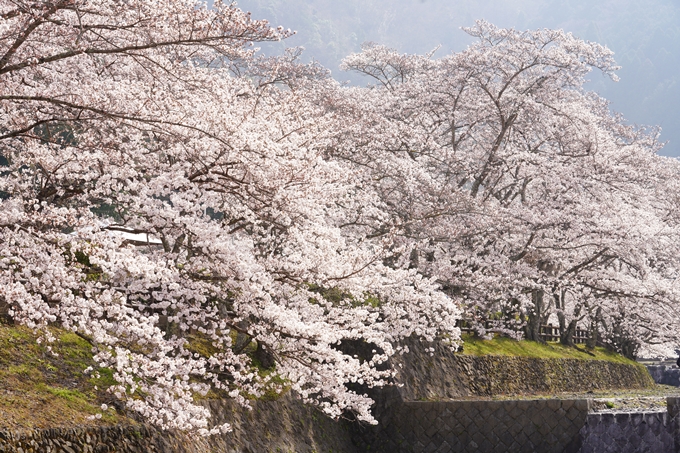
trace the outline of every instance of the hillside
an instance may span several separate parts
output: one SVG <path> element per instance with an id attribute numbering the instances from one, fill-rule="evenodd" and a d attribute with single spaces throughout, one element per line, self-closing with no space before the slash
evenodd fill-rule
<path id="1" fill-rule="evenodd" d="M 91 345 L 75 334 L 58 329 L 49 329 L 58 340 L 49 346 L 29 328 L 0 324 L 0 429 L 11 428 L 24 429 L 66 427 L 89 425 L 113 424 L 131 421 L 113 409 L 102 410 L 101 404 L 112 406 L 116 403 L 105 390 L 113 381 L 108 370 L 99 370 L 100 378 L 94 378 L 82 372 L 88 367 L 97 365 L 92 361 Z"/>
<path id="2" fill-rule="evenodd" d="M 483 340 L 469 335 L 464 337 L 463 355 L 484 356 L 488 355 L 512 357 L 521 357 L 551 359 L 574 359 L 590 361 L 592 360 L 626 364 L 633 366 L 639 366 L 637 363 L 605 348 L 599 347 L 590 350 L 583 345 L 570 347 L 557 343 L 542 344 L 534 341 L 515 341 L 508 338 L 498 337 L 491 340 Z"/>

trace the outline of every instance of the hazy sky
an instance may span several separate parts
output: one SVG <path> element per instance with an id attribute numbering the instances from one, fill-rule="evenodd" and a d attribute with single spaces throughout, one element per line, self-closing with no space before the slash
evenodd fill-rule
<path id="1" fill-rule="evenodd" d="M 485 19 L 499 26 L 522 29 L 537 28 L 561 28 L 581 38 L 605 44 L 614 51 L 617 62 L 621 65 L 620 82 L 616 83 L 594 72 L 589 87 L 611 101 L 612 109 L 623 114 L 629 122 L 646 125 L 660 125 L 663 129 L 661 140 L 670 142 L 662 153 L 680 157 L 680 117 L 676 110 L 680 102 L 680 1 L 674 0 L 354 0 L 240 0 L 238 6 L 253 13 L 253 17 L 267 19 L 273 23 L 299 32 L 278 46 L 305 46 L 307 58 L 313 57 L 329 68 L 337 79 L 357 81 L 356 77 L 338 70 L 340 59 L 349 53 L 358 51 L 362 42 L 373 41 L 410 53 L 424 53 L 439 45 L 443 46 L 436 56 L 464 49 L 472 40 L 459 28 L 472 25 L 476 19 Z"/>

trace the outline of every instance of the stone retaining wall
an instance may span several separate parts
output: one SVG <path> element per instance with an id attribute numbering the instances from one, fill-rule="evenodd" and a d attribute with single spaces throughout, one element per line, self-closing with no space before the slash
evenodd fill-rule
<path id="1" fill-rule="evenodd" d="M 0 452 L 15 453 L 108 453 L 112 452 L 121 453 L 166 453 L 158 449 L 154 437 L 156 431 L 143 426 L 115 426 L 108 427 L 60 428 L 14 432 L 0 431 Z"/>
<path id="2" fill-rule="evenodd" d="M 455 354 L 445 347 L 436 344 L 434 357 L 418 349 L 432 345 L 413 345 L 414 353 L 397 358 L 394 364 L 403 387 L 385 389 L 373 395 L 377 402 L 375 414 L 380 423 L 377 427 L 345 422 L 334 422 L 315 409 L 304 405 L 289 395 L 274 401 L 257 401 L 252 411 L 245 410 L 230 401 L 205 402 L 216 416 L 215 425 L 228 421 L 233 427 L 233 433 L 202 439 L 189 439 L 183 434 L 162 432 L 142 426 L 99 427 L 37 430 L 21 432 L 0 432 L 0 452 L 33 453 L 209 453 L 324 452 L 347 453 L 371 451 L 396 452 L 465 452 L 472 451 L 535 452 L 577 452 L 583 444 L 584 453 L 621 436 L 625 423 L 616 417 L 588 415 L 589 401 L 583 400 L 459 401 L 465 397 L 542 392 L 577 391 L 606 388 L 647 388 L 654 384 L 644 367 L 616 363 L 558 359 L 533 359 L 518 357 L 478 357 Z M 676 438 L 678 403 L 666 418 L 627 417 L 636 434 L 625 441 L 667 447 L 669 434 L 673 439 L 673 445 L 680 445 Z"/>
<path id="3" fill-rule="evenodd" d="M 427 344 L 413 342 L 408 345 L 413 352 L 394 358 L 397 382 L 404 384 L 400 391 L 404 400 L 439 399 L 460 399 L 465 397 L 533 394 L 551 394 L 564 392 L 579 393 L 599 390 L 652 388 L 655 383 L 644 365 L 572 359 L 561 359 L 496 356 L 471 356 L 453 352 L 446 346 L 439 343 Z M 436 350 L 432 356 L 422 349 L 432 347 Z"/>
<path id="4" fill-rule="evenodd" d="M 262 401 L 254 403 L 252 411 L 242 409 L 231 401 L 211 401 L 206 403 L 217 417 L 216 423 L 227 421 L 232 424 L 233 432 L 224 435 L 195 439 L 179 433 L 164 432 L 141 425 L 135 426 L 95 427 L 32 430 L 16 432 L 0 431 L 0 453 L 233 453 L 266 453 L 270 452 L 285 453 L 310 453 L 315 452 L 356 453 L 350 434 L 350 426 L 345 422 L 336 422 L 326 417 L 319 411 L 303 404 L 290 396 L 285 396 L 276 401 Z"/>
<path id="5" fill-rule="evenodd" d="M 380 425 L 374 426 L 333 422 L 313 409 L 303 406 L 291 399 L 260 403 L 252 413 L 238 410 L 229 402 L 211 402 L 211 409 L 217 410 L 234 424 L 234 433 L 202 439 L 192 439 L 180 434 L 163 432 L 143 426 L 130 426 L 51 429 L 16 432 L 0 431 L 0 452 L 17 453 L 255 453 L 279 452 L 352 453 L 360 452 L 419 453 L 448 452 L 619 453 L 633 452 L 672 453 L 680 451 L 680 398 L 668 398 L 668 412 L 628 413 L 589 413 L 589 400 L 543 400 L 408 402 L 397 401 L 394 393 L 381 402 Z"/>

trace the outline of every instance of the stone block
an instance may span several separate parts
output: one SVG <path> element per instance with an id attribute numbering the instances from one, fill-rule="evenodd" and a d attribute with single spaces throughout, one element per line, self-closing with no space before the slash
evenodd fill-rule
<path id="1" fill-rule="evenodd" d="M 509 412 L 510 417 L 515 420 L 519 419 L 523 417 L 524 417 L 527 412 L 526 410 L 522 408 L 518 405 L 514 406 Z"/>
<path id="2" fill-rule="evenodd" d="M 551 400 L 546 400 L 546 404 L 548 408 L 549 409 L 553 412 L 557 412 L 562 406 L 562 402 L 560 400 L 556 399 L 549 399 Z"/>
<path id="3" fill-rule="evenodd" d="M 516 400 L 509 400 L 507 401 L 503 401 L 502 408 L 505 412 L 509 412 L 514 408 L 515 408 L 517 404 Z"/>
<path id="4" fill-rule="evenodd" d="M 614 416 L 616 424 L 621 425 L 628 425 L 630 421 L 632 415 L 636 415 L 637 414 L 625 413 L 615 413 Z"/>
<path id="5" fill-rule="evenodd" d="M 485 437 L 481 442 L 478 442 L 480 452 L 481 451 L 486 452 L 490 452 L 494 449 L 494 445 L 491 439 Z"/>
<path id="6" fill-rule="evenodd" d="M 444 442 L 440 444 L 438 448 L 436 449 L 436 453 L 450 453 L 456 451 L 453 446 L 448 443 L 449 442 L 444 441 Z"/>
<path id="7" fill-rule="evenodd" d="M 529 437 L 535 433 L 539 431 L 537 431 L 538 426 L 536 424 L 532 423 L 526 423 L 522 425 L 522 433 L 523 433 L 528 437 Z"/>
<path id="8" fill-rule="evenodd" d="M 474 424 L 472 418 L 466 414 L 467 415 L 463 415 L 463 417 L 459 419 L 459 422 L 466 428 Z"/>
<path id="9" fill-rule="evenodd" d="M 629 427 L 626 425 L 621 425 L 617 423 L 612 423 L 608 428 L 607 433 L 612 439 L 616 441 L 616 440 L 624 438 L 624 436 L 628 434 L 625 430 Z"/>
<path id="10" fill-rule="evenodd" d="M 566 417 L 571 421 L 576 421 L 576 420 L 581 418 L 585 418 L 586 414 L 584 412 L 573 406 L 567 410 Z"/>
<path id="11" fill-rule="evenodd" d="M 653 446 L 657 441 L 657 434 L 651 429 L 649 429 L 641 436 L 642 442 L 650 446 Z"/>
<path id="12" fill-rule="evenodd" d="M 544 416 L 541 412 L 538 411 L 531 413 L 528 419 L 532 421 L 537 427 L 543 425 L 545 422 L 545 418 Z"/>
<path id="13" fill-rule="evenodd" d="M 440 427 L 439 433 L 443 436 L 447 435 L 453 431 L 452 426 L 448 424 L 442 424 L 441 429 Z M 461 431 L 460 427 L 454 424 L 453 426 L 459 428 L 455 430 L 457 431 L 455 432 Z"/>
<path id="14" fill-rule="evenodd" d="M 458 404 L 453 407 L 454 408 L 453 417 L 457 419 L 461 419 L 463 416 L 467 415 L 468 412 L 467 408 L 460 404 Z"/>
<path id="15" fill-rule="evenodd" d="M 476 404 L 471 404 L 466 407 L 468 416 L 473 419 L 477 418 L 479 415 L 479 409 Z"/>
<path id="16" fill-rule="evenodd" d="M 513 435 L 513 436 L 517 436 L 524 431 L 525 427 L 524 424 L 523 424 L 518 421 L 514 421 L 516 422 L 508 426 L 507 431 Z"/>
<path id="17" fill-rule="evenodd" d="M 557 416 L 557 415 L 553 413 L 546 417 L 545 423 L 550 427 L 551 431 L 556 429 L 560 424 L 560 420 L 564 418 L 561 418 Z"/>
<path id="18" fill-rule="evenodd" d="M 437 434 L 440 430 L 439 428 L 433 425 L 429 426 L 431 427 L 426 428 L 424 433 L 427 438 L 431 438 Z"/>
<path id="19" fill-rule="evenodd" d="M 543 436 L 547 436 L 548 434 L 552 432 L 552 428 L 546 423 L 542 423 L 544 424 L 538 425 L 537 429 L 539 433 Z"/>
<path id="20" fill-rule="evenodd" d="M 507 433 L 508 431 L 508 425 L 503 422 L 497 422 L 491 427 L 492 431 L 496 436 L 500 437 L 502 433 Z"/>
<path id="21" fill-rule="evenodd" d="M 503 411 L 497 410 L 499 411 L 494 412 L 493 416 L 498 423 L 501 424 L 508 426 L 516 421 L 510 416 L 510 415 L 507 411 Z"/>
<path id="22" fill-rule="evenodd" d="M 533 451 L 537 452 L 542 451 L 541 447 L 543 443 L 543 439 L 544 437 L 540 432 L 536 431 L 527 437 L 529 437 L 530 446 L 531 444 Z"/>
<path id="23" fill-rule="evenodd" d="M 483 407 L 480 411 L 478 416 L 480 420 L 486 420 L 484 421 L 490 420 L 491 416 L 493 412 L 492 408 L 488 407 Z"/>
<path id="24" fill-rule="evenodd" d="M 434 453 L 438 450 L 438 446 L 433 442 L 431 442 L 427 444 L 422 450 L 423 453 Z"/>
<path id="25" fill-rule="evenodd" d="M 535 405 L 534 407 L 533 404 L 536 401 L 525 400 L 519 400 L 516 402 L 516 406 L 522 413 L 526 413 L 530 411 L 535 409 Z"/>
<path id="26" fill-rule="evenodd" d="M 589 443 L 584 443 L 579 451 L 579 453 L 602 453 L 604 452 L 598 451 L 597 451 L 593 445 Z"/>
<path id="27" fill-rule="evenodd" d="M 600 414 L 600 417 L 601 423 L 607 426 L 611 425 L 616 423 L 616 414 L 612 413 L 602 413 L 604 414 Z"/>
<path id="28" fill-rule="evenodd" d="M 666 399 L 667 407 L 667 411 L 670 418 L 674 418 L 680 415 L 680 398 L 676 397 L 669 397 Z"/>
<path id="29" fill-rule="evenodd" d="M 498 437 L 499 443 L 505 446 L 508 446 L 514 442 L 515 442 L 515 436 L 513 436 L 511 432 L 506 431 L 501 433 L 500 433 Z"/>
<path id="30" fill-rule="evenodd" d="M 592 401 L 588 399 L 581 399 L 579 400 L 573 400 L 573 407 L 575 408 L 579 411 L 585 413 L 589 412 L 590 409 L 592 405 Z"/>

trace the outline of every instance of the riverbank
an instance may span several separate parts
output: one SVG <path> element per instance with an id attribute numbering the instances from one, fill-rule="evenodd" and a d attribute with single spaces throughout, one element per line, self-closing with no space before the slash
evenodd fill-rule
<path id="1" fill-rule="evenodd" d="M 498 339 L 487 341 L 469 338 L 461 353 L 443 345 L 413 342 L 409 346 L 410 352 L 393 358 L 392 364 L 397 371 L 396 382 L 401 385 L 374 391 L 377 402 L 375 413 L 381 424 L 375 428 L 345 420 L 333 421 L 316 409 L 305 405 L 289 393 L 269 401 L 253 401 L 253 411 L 246 410 L 229 400 L 204 400 L 216 416 L 215 423 L 230 422 L 234 428 L 231 433 L 204 439 L 191 439 L 180 433 L 162 432 L 134 421 L 105 389 L 113 382 L 110 371 L 99 368 L 94 376 L 84 373 L 85 367 L 94 366 L 90 343 L 77 335 L 58 329 L 49 331 L 59 340 L 49 346 L 28 328 L 0 324 L 0 445 L 8 451 L 47 451 L 46 447 L 70 448 L 74 451 L 98 448 L 102 451 L 187 453 L 241 451 L 260 452 L 277 451 L 354 453 L 367 445 L 390 447 L 389 438 L 420 439 L 423 434 L 414 430 L 426 427 L 432 414 L 450 419 L 463 429 L 460 433 L 442 428 L 448 437 L 474 445 L 472 434 L 502 433 L 503 417 L 517 417 L 516 428 L 528 446 L 539 421 L 520 414 L 537 414 L 551 423 L 550 432 L 558 436 L 560 423 L 569 425 L 555 445 L 571 442 L 586 423 L 587 414 L 611 411 L 663 411 L 667 396 L 680 396 L 680 389 L 655 385 L 644 367 L 607 351 Z M 574 417 L 567 422 L 560 418 L 565 414 Z M 414 409 L 422 412 L 415 423 Z"/>

